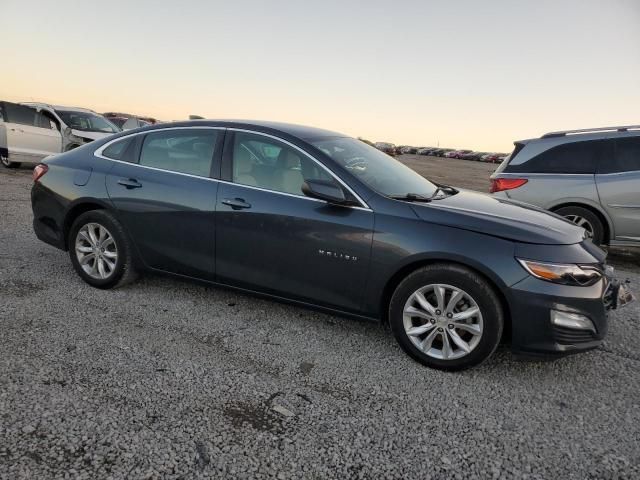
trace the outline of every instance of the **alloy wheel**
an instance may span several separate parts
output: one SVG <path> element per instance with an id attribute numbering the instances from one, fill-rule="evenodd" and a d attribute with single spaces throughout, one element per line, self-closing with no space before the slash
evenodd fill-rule
<path id="1" fill-rule="evenodd" d="M 76 236 L 75 247 L 75 252 L 79 264 L 87 275 L 95 279 L 102 280 L 109 278 L 115 271 L 118 258 L 118 253 L 115 241 L 110 232 L 103 226 L 97 223 L 87 223 L 81 227 Z"/>
<path id="2" fill-rule="evenodd" d="M 450 285 L 442 284 L 432 284 L 423 287 L 414 292 L 406 301 L 403 312 L 403 322 L 406 334 L 414 345 L 425 354 L 431 357 L 443 360 L 452 360 L 466 356 L 477 346 L 481 339 L 483 331 L 483 320 L 481 311 L 477 303 L 468 293 L 461 289 Z"/>
<path id="3" fill-rule="evenodd" d="M 587 219 L 581 216 L 577 215 L 566 215 L 565 218 L 576 225 L 585 229 L 587 234 L 587 238 L 593 238 L 594 231 L 593 226 Z"/>

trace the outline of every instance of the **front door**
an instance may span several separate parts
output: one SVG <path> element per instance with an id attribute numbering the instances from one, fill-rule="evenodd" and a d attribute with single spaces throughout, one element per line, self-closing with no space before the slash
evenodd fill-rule
<path id="1" fill-rule="evenodd" d="M 596 182 L 601 203 L 613 221 L 615 233 L 615 239 L 621 241 L 640 241 L 640 137 L 628 137 L 615 140 L 615 151 L 613 159 L 609 158 L 600 162 Z"/>
<path id="2" fill-rule="evenodd" d="M 121 145 L 117 141 L 102 151 L 100 155 L 116 160 L 107 178 L 107 190 L 120 219 L 130 234 L 143 262 L 150 268 L 207 280 L 214 280 L 215 204 L 219 182 L 211 178 L 225 130 L 199 127 L 161 130 L 125 138 L 122 142 L 135 142 Z"/>
<path id="3" fill-rule="evenodd" d="M 216 233 L 216 274 L 219 282 L 354 312 L 360 311 L 369 265 L 373 226 L 373 213 L 366 208 L 336 206 L 304 196 L 301 190 L 304 179 L 336 179 L 317 162 L 292 145 L 258 133 L 234 132 L 230 131 L 224 158 L 223 177 L 227 171 L 227 182 L 221 183 L 218 193 Z"/>

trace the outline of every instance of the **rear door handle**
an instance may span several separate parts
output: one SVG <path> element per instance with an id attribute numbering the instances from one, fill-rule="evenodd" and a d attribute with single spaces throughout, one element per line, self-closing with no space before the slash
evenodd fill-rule
<path id="1" fill-rule="evenodd" d="M 120 179 L 116 182 L 120 185 L 123 186 L 128 189 L 141 188 L 142 184 L 137 181 L 138 180 L 134 179 L 129 178 L 131 179 Z"/>
<path id="2" fill-rule="evenodd" d="M 222 203 L 229 206 L 234 210 L 251 208 L 251 204 L 245 201 L 244 199 L 240 198 L 236 198 L 232 199 L 228 198 L 222 199 Z"/>

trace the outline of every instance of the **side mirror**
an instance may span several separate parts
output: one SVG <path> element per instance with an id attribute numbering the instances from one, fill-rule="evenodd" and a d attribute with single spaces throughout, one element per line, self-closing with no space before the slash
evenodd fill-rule
<path id="1" fill-rule="evenodd" d="M 339 205 L 346 205 L 350 203 L 345 196 L 343 189 L 332 181 L 320 180 L 305 180 L 302 186 L 302 191 L 306 196 L 326 201 L 329 203 Z"/>

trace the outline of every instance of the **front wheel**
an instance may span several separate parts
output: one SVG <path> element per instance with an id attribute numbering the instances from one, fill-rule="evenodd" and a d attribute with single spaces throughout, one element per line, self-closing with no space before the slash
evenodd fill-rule
<path id="1" fill-rule="evenodd" d="M 395 290 L 390 303 L 389 316 L 391 328 L 399 344 L 411 357 L 429 367 L 444 370 L 462 370 L 479 364 L 492 355 L 500 341 L 504 323 L 504 316 L 500 302 L 491 286 L 486 280 L 475 272 L 459 265 L 441 263 L 420 268 L 404 279 Z"/>
<path id="2" fill-rule="evenodd" d="M 68 247 L 71 260 L 76 271 L 85 282 L 97 288 L 106 289 L 125 284 L 133 280 L 136 275 L 133 259 L 133 249 L 121 225 L 112 214 L 104 210 L 94 210 L 82 214 L 73 222 L 68 239 Z"/>
<path id="3" fill-rule="evenodd" d="M 6 168 L 17 168 L 21 166 L 21 162 L 13 162 L 9 160 L 8 156 L 0 155 L 0 163 Z"/>

